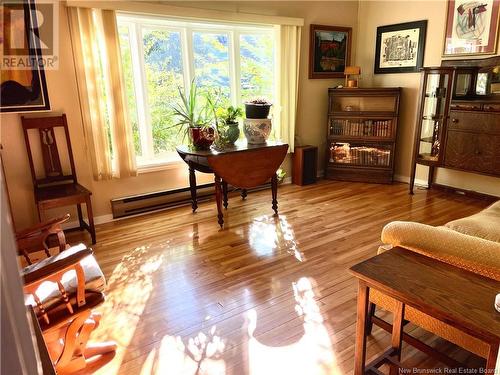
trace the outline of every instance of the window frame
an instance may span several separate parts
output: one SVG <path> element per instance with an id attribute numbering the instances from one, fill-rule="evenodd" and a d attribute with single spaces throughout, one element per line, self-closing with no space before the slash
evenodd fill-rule
<path id="1" fill-rule="evenodd" d="M 122 12 L 117 12 L 117 27 L 128 26 L 129 45 L 132 62 L 132 69 L 137 111 L 137 117 L 141 147 L 141 156 L 135 156 L 139 173 L 143 173 L 165 169 L 177 166 L 180 160 L 172 158 L 164 159 L 154 157 L 153 137 L 151 116 L 148 107 L 148 99 L 147 80 L 145 66 L 143 37 L 145 29 L 163 30 L 180 33 L 182 62 L 182 70 L 184 90 L 186 96 L 191 81 L 195 74 L 195 66 L 193 36 L 196 32 L 228 35 L 228 67 L 230 95 L 230 102 L 232 106 L 242 105 L 241 88 L 241 68 L 240 39 L 241 35 L 270 35 L 273 40 L 273 77 L 276 77 L 276 40 L 273 26 L 267 25 L 251 25 L 238 23 L 176 19 L 159 16 L 141 15 Z M 274 78 L 271 90 L 274 97 L 276 90 Z"/>

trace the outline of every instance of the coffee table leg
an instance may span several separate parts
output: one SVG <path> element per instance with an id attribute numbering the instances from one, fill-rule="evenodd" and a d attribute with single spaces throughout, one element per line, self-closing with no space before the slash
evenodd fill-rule
<path id="1" fill-rule="evenodd" d="M 397 300 L 396 309 L 394 313 L 392 335 L 391 344 L 393 351 L 392 356 L 396 358 L 399 363 L 401 360 L 402 338 L 404 325 L 403 325 L 405 306 L 402 302 L 398 301 Z M 397 375 L 399 370 L 397 366 L 391 364 L 390 369 L 390 375 Z"/>
<path id="2" fill-rule="evenodd" d="M 278 175 L 274 174 L 271 180 L 272 194 L 272 209 L 274 210 L 275 214 L 278 214 L 277 190 L 278 182 L 277 176 Z"/>
<path id="3" fill-rule="evenodd" d="M 218 215 L 218 222 L 222 229 L 224 223 L 222 209 L 222 198 L 221 179 L 219 176 L 215 175 L 214 182 L 215 180 L 215 186 L 216 200 Z"/>
<path id="4" fill-rule="evenodd" d="M 488 356 L 486 364 L 486 371 L 488 371 L 484 373 L 492 374 L 495 374 L 496 365 L 499 352 L 499 346 L 497 345 L 490 345 Z"/>
<path id="5" fill-rule="evenodd" d="M 228 187 L 227 182 L 223 180 L 222 182 L 223 194 L 223 204 L 225 209 L 227 209 L 228 205 Z"/>
<path id="6" fill-rule="evenodd" d="M 359 280 L 358 286 L 357 309 L 356 337 L 355 346 L 355 360 L 354 375 L 364 375 L 365 371 L 366 343 L 367 338 L 366 335 L 366 323 L 369 300 L 369 289 L 365 281 Z"/>
<path id="7" fill-rule="evenodd" d="M 244 201 L 246 199 L 247 195 L 247 191 L 246 189 L 242 189 L 241 192 L 241 197 Z"/>
<path id="8" fill-rule="evenodd" d="M 192 211 L 195 212 L 198 206 L 197 205 L 197 188 L 196 181 L 195 170 L 191 164 L 190 162 L 189 165 L 189 179 L 191 196 L 192 204 Z"/>

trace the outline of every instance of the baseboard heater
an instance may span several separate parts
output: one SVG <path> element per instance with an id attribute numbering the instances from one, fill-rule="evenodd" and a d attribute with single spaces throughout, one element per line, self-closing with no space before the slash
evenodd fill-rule
<path id="1" fill-rule="evenodd" d="M 112 199 L 111 203 L 113 218 L 121 218 L 134 215 L 191 204 L 191 195 L 189 187 L 176 189 L 161 191 L 125 197 Z M 207 201 L 215 195 L 214 183 L 197 185 L 197 202 Z M 247 191 L 249 192 L 271 188 L 270 182 Z M 234 195 L 235 192 L 241 190 L 231 186 L 228 186 L 229 195 Z"/>

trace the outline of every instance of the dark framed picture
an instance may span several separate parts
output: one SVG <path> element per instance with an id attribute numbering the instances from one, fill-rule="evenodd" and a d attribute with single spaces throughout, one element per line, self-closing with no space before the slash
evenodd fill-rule
<path id="1" fill-rule="evenodd" d="M 448 0 L 447 15 L 443 56 L 477 55 L 486 54 L 496 54 L 497 33 L 499 21 L 499 14 L 500 0 L 492 0 L 479 2 L 467 0 Z"/>
<path id="2" fill-rule="evenodd" d="M 40 43 L 36 10 L 34 0 L 26 0 L 24 1 L 4 1 L 0 7 L 0 16 L 3 21 L 3 38 L 0 38 L 0 47 L 3 54 L 1 65 L 0 94 L 0 112 L 20 112 L 49 110 L 50 108 Z"/>
<path id="3" fill-rule="evenodd" d="M 311 24 L 310 29 L 309 77 L 309 79 L 336 78 L 340 78 L 344 77 L 344 71 L 345 67 L 350 65 L 350 56 L 352 33 L 352 29 L 348 27 L 328 26 L 317 25 Z"/>
<path id="4" fill-rule="evenodd" d="M 400 73 L 417 72 L 422 68 L 423 64 L 425 45 L 427 24 L 427 20 L 411 22 L 377 27 L 376 45 L 374 74 L 388 73 Z"/>

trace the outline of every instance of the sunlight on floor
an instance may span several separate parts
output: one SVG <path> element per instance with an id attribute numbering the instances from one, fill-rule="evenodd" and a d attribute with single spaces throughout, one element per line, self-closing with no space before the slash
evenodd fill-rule
<path id="1" fill-rule="evenodd" d="M 153 349 L 148 355 L 142 367 L 140 375 L 153 375 L 174 374 L 178 375 L 189 374 L 199 374 L 222 375 L 226 374 L 225 361 L 221 358 L 225 347 L 224 341 L 216 334 L 216 326 L 213 326 L 207 334 L 200 332 L 194 337 L 188 339 L 186 344 L 180 336 L 164 336 L 160 344 L 159 349 Z"/>
<path id="2" fill-rule="evenodd" d="M 116 355 L 112 362 L 98 371 L 97 374 L 115 374 L 119 371 L 126 349 L 134 336 L 135 330 L 146 304 L 153 289 L 153 275 L 159 268 L 163 261 L 163 255 L 159 254 L 148 256 L 146 245 L 137 248 L 123 258 L 119 265 L 115 268 L 111 276 L 108 280 L 108 292 L 105 303 L 98 309 L 103 315 L 99 327 L 90 338 L 94 341 L 116 341 L 118 348 Z"/>
<path id="3" fill-rule="evenodd" d="M 253 336 L 258 323 L 256 310 L 252 309 L 247 313 L 248 325 L 248 351 L 249 375 L 281 374 L 306 374 L 310 375 L 319 374 L 340 374 L 341 370 L 337 366 L 331 342 L 320 311 L 314 297 L 313 286 L 310 279 L 303 277 L 293 284 L 294 294 L 296 301 L 296 313 L 303 318 L 304 335 L 296 342 L 290 345 L 275 347 L 262 344 Z"/>
<path id="4" fill-rule="evenodd" d="M 269 256 L 274 255 L 275 251 L 285 251 L 294 256 L 297 260 L 301 262 L 305 261 L 304 256 L 298 248 L 293 230 L 291 226 L 288 222 L 285 215 L 278 216 L 263 216 L 255 218 L 250 225 L 248 237 L 250 246 L 261 256 Z"/>

